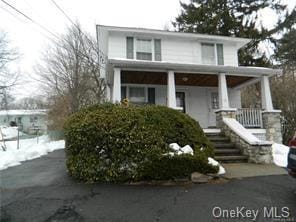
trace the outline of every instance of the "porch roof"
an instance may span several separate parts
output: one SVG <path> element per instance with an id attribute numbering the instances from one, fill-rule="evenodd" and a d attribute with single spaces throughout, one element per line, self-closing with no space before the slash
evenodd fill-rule
<path id="1" fill-rule="evenodd" d="M 171 70 L 181 73 L 212 74 L 226 73 L 227 75 L 242 76 L 254 77 L 267 76 L 272 76 L 282 74 L 282 69 L 276 69 L 257 67 L 249 67 L 239 66 L 237 67 L 233 66 L 211 65 L 192 64 L 186 63 L 176 63 L 161 61 L 143 61 L 139 60 L 117 59 L 109 59 L 108 61 L 110 66 L 114 68 L 120 68 L 123 70 L 146 71 L 156 71 L 161 72 Z"/>

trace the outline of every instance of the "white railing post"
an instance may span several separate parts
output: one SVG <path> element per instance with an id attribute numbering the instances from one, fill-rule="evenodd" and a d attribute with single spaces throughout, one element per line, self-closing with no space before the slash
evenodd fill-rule
<path id="1" fill-rule="evenodd" d="M 244 108 L 242 109 L 238 109 L 236 113 L 236 117 L 237 121 L 241 123 L 244 127 L 251 128 L 261 128 L 263 127 L 262 118 L 262 110 L 260 109 Z"/>

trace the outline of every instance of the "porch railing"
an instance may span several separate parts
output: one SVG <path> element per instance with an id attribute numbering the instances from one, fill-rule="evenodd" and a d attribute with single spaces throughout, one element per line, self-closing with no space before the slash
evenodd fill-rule
<path id="1" fill-rule="evenodd" d="M 241 108 L 243 109 L 238 109 L 236 113 L 236 117 L 237 121 L 245 127 L 248 128 L 261 128 L 263 127 L 262 120 L 262 110 L 258 108 Z"/>

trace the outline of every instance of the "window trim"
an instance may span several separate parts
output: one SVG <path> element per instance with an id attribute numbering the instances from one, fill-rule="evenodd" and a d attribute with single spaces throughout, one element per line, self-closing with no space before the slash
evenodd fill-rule
<path id="1" fill-rule="evenodd" d="M 143 103 L 148 103 L 148 88 L 149 88 L 148 86 L 134 85 L 130 85 L 122 84 L 121 87 L 126 87 L 126 96 L 129 101 L 130 99 L 130 88 L 144 88 L 145 98 L 145 102 Z"/>
<path id="2" fill-rule="evenodd" d="M 125 98 L 121 98 L 123 99 L 127 98 L 128 100 L 130 99 L 129 96 L 129 88 L 134 87 L 144 88 L 145 92 L 145 102 L 143 103 L 148 104 L 152 105 L 151 104 L 155 105 L 157 100 L 156 95 L 156 87 L 157 89 L 158 85 L 153 85 L 149 84 L 145 85 L 141 84 L 131 84 L 125 83 L 127 84 L 121 84 L 121 88 L 124 87 L 125 87 L 126 98 L 125 96 Z M 149 89 L 152 88 L 154 89 L 154 103 L 149 103 Z"/>
<path id="3" fill-rule="evenodd" d="M 210 42 L 201 42 L 200 45 L 201 43 L 201 48 L 200 53 L 201 51 L 201 64 L 208 65 L 218 65 L 218 50 L 217 46 L 218 44 L 222 45 L 223 52 L 222 56 L 223 54 L 223 62 L 224 64 L 222 65 L 225 65 L 224 54 L 224 45 L 223 43 L 219 43 L 215 42 L 216 43 Z M 214 51 L 215 59 L 214 64 L 207 64 L 203 63 L 203 59 L 202 46 L 204 44 L 209 44 L 214 45 Z"/>
<path id="4" fill-rule="evenodd" d="M 151 60 L 142 60 L 145 61 L 154 61 L 155 57 L 154 59 L 154 47 L 153 49 L 154 40 L 153 38 L 145 37 L 136 37 L 135 40 L 137 41 L 134 41 L 134 58 L 137 60 L 141 60 L 137 58 L 138 48 L 138 42 L 139 40 L 143 40 L 150 41 L 151 56 Z M 146 53 L 147 52 L 143 52 L 141 53 Z M 142 52 L 138 52 L 140 53 Z"/>
<path id="5" fill-rule="evenodd" d="M 131 103 L 133 101 L 130 101 L 130 88 L 144 88 L 144 103 L 147 103 L 148 101 L 148 91 L 147 87 L 137 86 L 127 86 L 126 91 L 127 89 L 127 94 L 126 92 L 127 97 Z"/>
<path id="6" fill-rule="evenodd" d="M 156 60 L 158 61 L 162 61 L 162 39 L 160 38 L 154 38 L 150 36 L 138 36 L 128 35 L 124 38 L 126 38 L 126 42 L 127 42 L 127 38 L 133 38 L 133 59 L 128 59 L 131 60 L 138 60 L 137 57 L 137 51 L 138 53 L 137 45 L 137 41 L 140 40 L 149 40 L 151 43 L 151 60 L 142 60 L 145 61 L 156 61 L 155 58 L 155 40 L 160 40 L 160 46 L 161 46 L 160 50 L 160 54 L 161 60 Z M 126 57 L 128 60 L 127 55 L 127 50 L 126 53 Z M 126 46 L 126 51 L 127 49 L 127 44 Z"/>

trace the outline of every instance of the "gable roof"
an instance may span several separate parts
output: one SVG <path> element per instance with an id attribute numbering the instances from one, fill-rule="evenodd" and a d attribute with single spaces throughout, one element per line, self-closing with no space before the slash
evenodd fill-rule
<path id="1" fill-rule="evenodd" d="M 127 27 L 109 26 L 101 25 L 97 25 L 97 28 L 104 29 L 110 32 L 119 33 L 143 34 L 171 37 L 193 39 L 207 41 L 211 40 L 212 41 L 231 42 L 235 42 L 240 49 L 242 47 L 251 41 L 251 39 L 226 36 L 216 35 L 203 34 L 195 33 L 189 33 L 173 31 L 162 30 L 152 29 L 143 28 Z"/>

